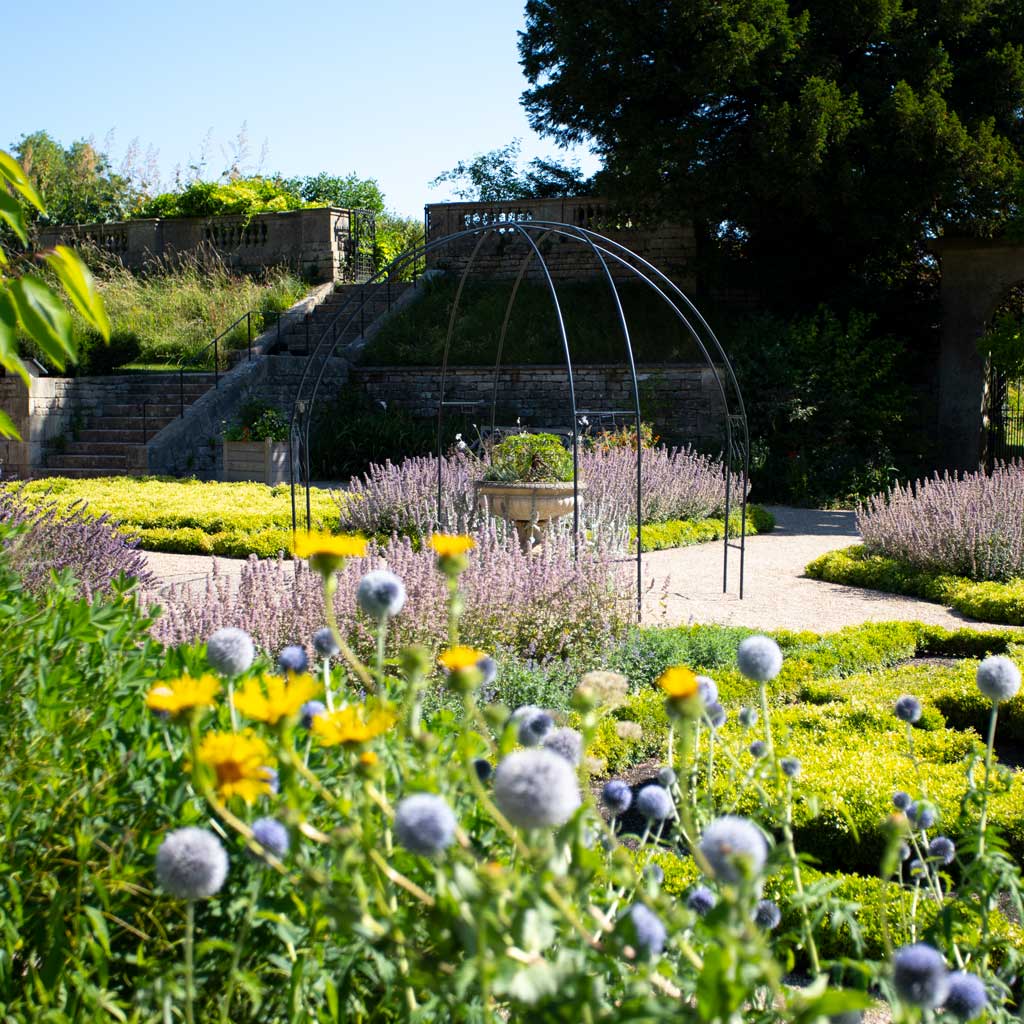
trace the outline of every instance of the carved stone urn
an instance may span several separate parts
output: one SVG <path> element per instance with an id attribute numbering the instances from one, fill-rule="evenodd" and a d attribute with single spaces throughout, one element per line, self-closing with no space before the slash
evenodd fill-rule
<path id="1" fill-rule="evenodd" d="M 474 486 L 478 504 L 485 501 L 490 514 L 512 522 L 523 549 L 527 554 L 543 543 L 552 522 L 573 512 L 573 482 L 559 482 L 487 481 L 476 481 Z M 581 500 L 585 487 L 580 483 L 578 490 Z"/>

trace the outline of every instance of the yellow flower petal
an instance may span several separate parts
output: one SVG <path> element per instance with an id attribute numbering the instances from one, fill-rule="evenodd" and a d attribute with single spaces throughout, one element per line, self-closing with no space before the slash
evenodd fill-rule
<path id="1" fill-rule="evenodd" d="M 476 541 L 468 535 L 457 535 L 435 534 L 430 537 L 430 545 L 439 557 L 456 557 L 466 553 L 476 547 Z"/>
<path id="2" fill-rule="evenodd" d="M 241 689 L 233 695 L 233 706 L 246 717 L 274 725 L 281 719 L 298 714 L 303 705 L 319 693 L 319 687 L 308 674 L 296 675 L 290 673 L 287 680 L 280 676 L 265 674 L 258 679 L 249 678 Z"/>
<path id="3" fill-rule="evenodd" d="M 313 558 L 319 556 L 326 556 L 335 558 L 364 557 L 367 552 L 367 542 L 365 538 L 354 535 L 337 535 L 321 532 L 311 532 L 296 536 L 293 546 L 293 553 L 300 558 Z"/>
<path id="4" fill-rule="evenodd" d="M 486 657 L 485 653 L 467 646 L 456 646 L 442 653 L 438 659 L 440 665 L 450 672 L 456 672 L 478 667 L 480 661 Z"/>
<path id="5" fill-rule="evenodd" d="M 657 680 L 657 684 L 669 697 L 680 699 L 694 696 L 698 692 L 699 686 L 696 674 L 686 667 L 680 666 L 675 666 L 667 669 Z"/>
<path id="6" fill-rule="evenodd" d="M 364 705 L 351 705 L 342 709 L 314 716 L 312 723 L 312 731 L 324 746 L 353 745 L 364 743 L 387 731 L 395 722 L 394 712 L 381 708 L 370 708 Z"/>
<path id="7" fill-rule="evenodd" d="M 196 678 L 186 675 L 157 684 L 147 693 L 146 703 L 149 710 L 175 715 L 192 708 L 213 706 L 215 696 L 220 688 L 220 681 L 213 675 L 208 673 Z"/>
<path id="8" fill-rule="evenodd" d="M 267 772 L 274 762 L 269 747 L 261 738 L 248 730 L 242 733 L 222 732 L 208 733 L 202 740 L 197 755 L 200 762 L 212 768 L 216 777 L 216 787 L 219 794 L 225 798 L 237 795 L 250 804 L 258 797 L 272 792 Z"/>

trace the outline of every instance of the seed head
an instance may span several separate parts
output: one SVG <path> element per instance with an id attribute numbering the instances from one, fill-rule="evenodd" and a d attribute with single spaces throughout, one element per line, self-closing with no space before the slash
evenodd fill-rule
<path id="1" fill-rule="evenodd" d="M 233 627 L 225 627 L 214 632 L 207 640 L 207 659 L 212 667 L 223 675 L 233 677 L 241 674 L 250 668 L 255 657 L 255 647 L 251 637 L 244 630 Z"/>
<path id="2" fill-rule="evenodd" d="M 737 664 L 742 674 L 756 682 L 768 682 L 780 673 L 783 661 L 783 655 L 777 643 L 769 637 L 758 635 L 746 638 L 740 645 L 737 652 Z"/>
<path id="3" fill-rule="evenodd" d="M 228 856 L 217 836 L 210 831 L 195 827 L 186 827 L 169 833 L 160 845 L 156 857 L 155 869 L 158 882 L 170 895 L 181 899 L 192 900 L 210 897 L 220 890 L 225 880 L 228 869 Z"/>
<path id="4" fill-rule="evenodd" d="M 1007 701 L 1016 695 L 1021 685 L 1021 671 L 1009 657 L 998 655 L 986 657 L 979 665 L 976 675 L 977 685 L 981 693 L 996 703 Z"/>

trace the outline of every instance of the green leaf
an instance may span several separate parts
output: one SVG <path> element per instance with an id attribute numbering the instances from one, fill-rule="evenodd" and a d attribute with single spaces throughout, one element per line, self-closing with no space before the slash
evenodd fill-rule
<path id="1" fill-rule="evenodd" d="M 6 190 L 0 189 L 0 219 L 7 224 L 23 244 L 27 245 L 28 241 L 23 212 L 20 204 Z"/>
<path id="2" fill-rule="evenodd" d="M 5 437 L 17 440 L 22 439 L 13 422 L 6 412 L 0 409 L 0 437 Z"/>
<path id="3" fill-rule="evenodd" d="M 58 276 L 73 305 L 92 328 L 99 332 L 105 341 L 109 341 L 111 327 L 101 297 L 96 290 L 91 273 L 85 264 L 71 248 L 59 244 L 43 258 Z"/>
<path id="4" fill-rule="evenodd" d="M 6 151 L 0 150 L 0 176 L 8 182 L 23 198 L 41 212 L 45 212 L 43 202 L 28 178 L 23 168 Z"/>
<path id="5" fill-rule="evenodd" d="M 9 284 L 9 292 L 15 304 L 20 322 L 29 335 L 39 345 L 58 368 L 63 370 L 68 360 L 74 361 L 75 349 L 71 331 L 71 317 L 55 293 L 44 281 L 32 274 L 27 274 Z"/>
<path id="6" fill-rule="evenodd" d="M 18 373 L 27 387 L 30 383 L 30 378 L 26 368 L 18 353 L 16 331 L 18 320 L 16 308 L 5 286 L 0 285 L 0 364 L 6 371 Z"/>

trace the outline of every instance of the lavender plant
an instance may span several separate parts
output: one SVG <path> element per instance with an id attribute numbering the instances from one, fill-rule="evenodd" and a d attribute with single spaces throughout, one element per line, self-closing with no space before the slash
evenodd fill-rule
<path id="1" fill-rule="evenodd" d="M 856 521 L 868 552 L 895 558 L 917 569 L 963 576 L 976 580 L 1005 581 L 1024 574 L 1024 463 L 1017 462 L 997 466 L 991 476 L 980 472 L 960 475 L 942 474 L 904 486 L 899 485 L 866 501 L 859 509 Z"/>

